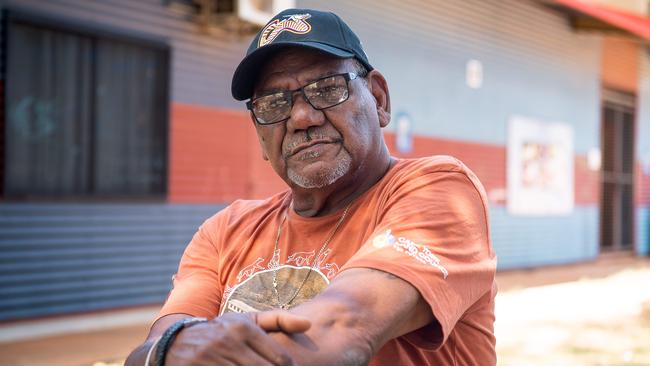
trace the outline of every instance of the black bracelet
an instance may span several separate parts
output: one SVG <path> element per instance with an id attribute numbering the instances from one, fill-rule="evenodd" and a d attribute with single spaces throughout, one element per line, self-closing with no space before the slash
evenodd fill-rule
<path id="1" fill-rule="evenodd" d="M 166 354 L 170 347 L 173 341 L 181 330 L 192 325 L 203 322 L 208 320 L 205 318 L 190 317 L 178 321 L 169 327 L 164 333 L 158 342 L 156 351 L 155 366 L 164 366 Z"/>

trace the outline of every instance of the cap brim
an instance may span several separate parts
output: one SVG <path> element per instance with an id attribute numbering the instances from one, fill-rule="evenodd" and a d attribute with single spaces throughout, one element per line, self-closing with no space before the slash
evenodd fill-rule
<path id="1" fill-rule="evenodd" d="M 266 61 L 276 52 L 284 48 L 295 47 L 305 48 L 318 50 L 339 58 L 350 58 L 355 57 L 353 53 L 342 49 L 318 42 L 279 42 L 264 46 L 254 51 L 245 57 L 240 63 L 235 71 L 232 79 L 231 90 L 233 97 L 237 100 L 245 100 L 252 97 L 254 86 L 259 72 Z"/>

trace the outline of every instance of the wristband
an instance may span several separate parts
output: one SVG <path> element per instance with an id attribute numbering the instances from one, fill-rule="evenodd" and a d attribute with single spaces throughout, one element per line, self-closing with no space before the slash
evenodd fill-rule
<path id="1" fill-rule="evenodd" d="M 156 366 L 164 366 L 166 354 L 170 347 L 173 341 L 181 330 L 185 328 L 199 323 L 205 322 L 208 320 L 205 318 L 190 317 L 178 321 L 169 327 L 163 334 L 158 342 L 157 348 L 155 352 L 156 354 Z"/>

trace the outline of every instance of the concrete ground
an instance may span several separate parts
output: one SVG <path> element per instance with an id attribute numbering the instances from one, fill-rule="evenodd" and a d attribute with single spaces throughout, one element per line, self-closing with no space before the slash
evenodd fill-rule
<path id="1" fill-rule="evenodd" d="M 495 329 L 500 366 L 526 365 L 531 366 L 556 365 L 579 366 L 633 366 L 650 365 L 650 267 L 646 261 L 613 272 L 601 278 L 585 277 L 572 281 L 536 287 L 518 288 L 503 291 L 497 296 Z"/>
<path id="2" fill-rule="evenodd" d="M 650 365 L 650 349 L 643 346 L 650 337 L 650 258 L 637 258 L 626 255 L 609 255 L 592 262 L 524 270 L 501 271 L 497 275 L 500 292 L 497 298 L 497 328 L 499 365 Z M 120 365 L 129 352 L 145 338 L 150 323 L 155 315 L 157 307 L 142 308 L 4 324 L 0 324 L 0 365 L 20 366 L 35 365 L 64 366 L 93 366 Z M 598 354 L 600 349 L 612 348 L 613 355 Z M 612 347 L 612 339 L 624 340 Z M 565 356 L 547 358 L 558 353 Z M 572 343 L 572 338 L 583 340 Z"/>

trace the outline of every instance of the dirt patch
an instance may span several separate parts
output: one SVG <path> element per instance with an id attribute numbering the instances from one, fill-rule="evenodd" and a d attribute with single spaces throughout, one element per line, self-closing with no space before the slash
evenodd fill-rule
<path id="1" fill-rule="evenodd" d="M 583 366 L 650 365 L 650 267 L 623 271 L 600 279 L 585 279 L 560 284 L 505 291 L 497 296 L 497 321 L 496 325 L 498 364 L 502 366 L 521 365 L 560 365 Z"/>

